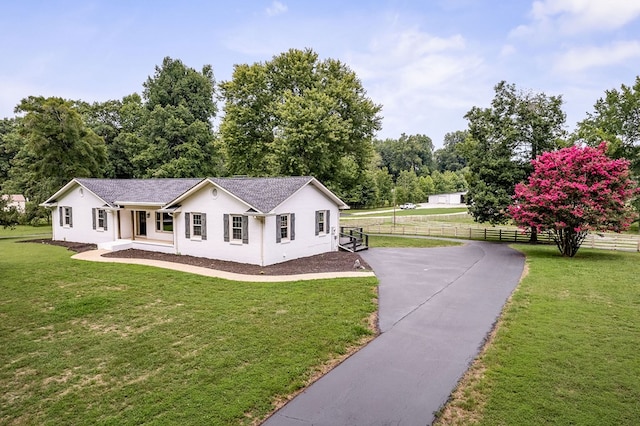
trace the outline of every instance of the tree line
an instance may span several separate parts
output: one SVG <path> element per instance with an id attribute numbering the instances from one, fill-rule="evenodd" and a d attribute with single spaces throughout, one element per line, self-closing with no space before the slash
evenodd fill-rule
<path id="1" fill-rule="evenodd" d="M 47 214 L 36 206 L 73 177 L 106 177 L 113 178 L 314 175 L 352 207 L 371 207 L 425 201 L 429 194 L 468 190 L 469 209 L 477 221 L 497 224 L 509 219 L 507 208 L 511 204 L 516 183 L 524 181 L 532 171 L 531 161 L 541 153 L 580 143 L 596 147 L 603 140 L 609 141 L 608 155 L 629 160 L 636 179 L 640 173 L 640 78 L 633 86 L 607 91 L 573 133 L 566 132 L 562 97 L 520 90 L 504 81 L 495 86 L 495 95 L 489 107 L 472 107 L 465 116 L 469 128 L 448 133 L 437 151 L 428 135 L 402 135 L 396 139 L 375 139 L 382 125 L 381 107 L 369 98 L 356 74 L 344 63 L 331 59 L 321 60 L 312 49 L 291 49 L 265 62 L 235 65 L 230 81 L 216 82 L 211 64 L 197 70 L 167 56 L 142 85 L 141 94 L 134 93 L 117 100 L 90 103 L 56 97 L 28 96 L 15 107 L 16 116 L 0 120 L 0 193 L 21 193 L 30 199 L 26 220 L 37 220 Z"/>

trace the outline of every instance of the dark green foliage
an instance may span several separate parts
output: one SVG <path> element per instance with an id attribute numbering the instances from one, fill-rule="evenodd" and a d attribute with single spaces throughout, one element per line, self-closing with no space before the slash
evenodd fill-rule
<path id="1" fill-rule="evenodd" d="M 373 195 L 360 186 L 372 155 L 371 139 L 380 126 L 379 107 L 368 98 L 354 72 L 341 62 L 331 59 L 319 60 L 318 55 L 310 49 L 302 50 L 291 49 L 268 62 L 235 66 L 232 80 L 221 83 L 220 87 L 225 103 L 225 115 L 220 127 L 221 141 L 227 156 L 229 173 L 256 176 L 283 175 L 313 175 L 341 196 L 360 204 L 368 203 Z"/>
<path id="2" fill-rule="evenodd" d="M 375 141 L 374 145 L 381 158 L 381 166 L 386 167 L 396 180 L 400 175 L 400 171 L 412 171 L 417 175 L 428 174 L 433 167 L 433 153 L 434 147 L 431 139 L 425 135 L 407 135 L 403 133 L 399 139 L 388 139 Z"/>
<path id="3" fill-rule="evenodd" d="M 222 168 L 220 160 L 216 153 L 211 122 L 217 111 L 214 96 L 215 83 L 211 66 L 206 64 L 200 72 L 186 66 L 180 61 L 166 57 L 161 67 L 156 67 L 156 74 L 145 82 L 143 119 L 137 132 L 126 133 L 121 142 L 126 150 L 128 145 L 138 146 L 132 161 L 136 175 L 140 177 L 197 177 L 220 174 Z"/>
<path id="4" fill-rule="evenodd" d="M 19 122 L 18 132 L 22 143 L 18 152 L 12 160 L 12 168 L 10 172 L 10 180 L 7 185 L 11 192 L 23 194 L 33 202 L 40 203 L 74 177 L 102 177 L 106 164 L 106 148 L 103 139 L 86 126 L 81 116 L 70 101 L 59 98 L 30 97 L 22 100 L 15 112 L 22 112 L 26 114 Z"/>
<path id="5" fill-rule="evenodd" d="M 467 163 L 466 159 L 459 153 L 457 147 L 462 145 L 468 136 L 468 131 L 458 131 L 447 133 L 444 137 L 444 143 L 442 148 L 435 151 L 434 156 L 437 170 L 441 172 L 450 171 L 458 171 L 463 169 Z"/>
<path id="6" fill-rule="evenodd" d="M 469 168 L 469 191 L 467 199 L 470 212 L 476 221 L 494 224 L 505 223 L 508 219 L 506 209 L 512 202 L 515 185 L 526 178 L 531 171 L 530 161 L 542 152 L 555 149 L 563 145 L 561 138 L 565 133 L 563 126 L 566 118 L 562 108 L 562 96 L 548 96 L 543 93 L 536 94 L 516 91 L 515 85 L 510 85 L 503 81 L 495 86 L 495 95 L 490 108 L 473 108 L 464 116 L 469 122 L 469 136 L 462 145 L 458 144 L 457 150 L 467 160 Z"/>

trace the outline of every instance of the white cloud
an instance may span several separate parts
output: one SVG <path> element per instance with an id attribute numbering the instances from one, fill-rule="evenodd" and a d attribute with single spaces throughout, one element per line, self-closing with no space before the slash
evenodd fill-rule
<path id="1" fill-rule="evenodd" d="M 287 6 L 279 1 L 275 0 L 266 10 L 267 15 L 271 17 L 279 15 L 287 12 L 288 8 Z"/>
<path id="2" fill-rule="evenodd" d="M 567 73 L 584 71 L 593 68 L 614 66 L 634 58 L 640 58 L 640 42 L 636 41 L 624 41 L 614 43 L 610 45 L 599 47 L 591 47 L 577 48 L 569 50 L 558 57 L 554 66 L 555 71 L 562 73 Z"/>
<path id="3" fill-rule="evenodd" d="M 371 42 L 367 51 L 350 54 L 347 62 L 362 80 L 372 100 L 383 105 L 384 127 L 384 137 L 397 137 L 403 132 L 410 134 L 423 133 L 431 137 L 436 145 L 442 144 L 442 138 L 446 132 L 458 130 L 465 127 L 464 115 L 470 107 L 484 99 L 485 94 L 478 91 L 478 86 L 483 86 L 485 66 L 483 58 L 476 53 L 467 51 L 465 39 L 460 35 L 439 37 L 414 29 L 379 35 Z M 451 129 L 451 121 L 456 122 Z"/>
<path id="4" fill-rule="evenodd" d="M 534 22 L 529 26 L 522 26 L 513 31 L 515 35 L 533 32 L 537 33 L 552 30 L 556 32 L 568 34 L 614 30 L 622 27 L 640 16 L 640 2 L 635 0 L 540 0 L 533 3 L 530 13 Z"/>

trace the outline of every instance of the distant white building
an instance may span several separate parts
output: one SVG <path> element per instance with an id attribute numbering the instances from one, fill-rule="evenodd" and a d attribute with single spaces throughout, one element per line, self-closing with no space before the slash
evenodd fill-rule
<path id="1" fill-rule="evenodd" d="M 27 199 L 23 195 L 19 194 L 10 194 L 8 195 L 2 195 L 2 200 L 8 200 L 6 208 L 14 207 L 21 213 L 25 213 Z"/>
<path id="2" fill-rule="evenodd" d="M 428 204 L 444 204 L 448 205 L 455 204 L 465 204 L 466 200 L 465 196 L 466 196 L 467 192 L 465 191 L 463 192 L 457 192 L 453 193 L 439 194 L 429 195 L 428 200 Z"/>

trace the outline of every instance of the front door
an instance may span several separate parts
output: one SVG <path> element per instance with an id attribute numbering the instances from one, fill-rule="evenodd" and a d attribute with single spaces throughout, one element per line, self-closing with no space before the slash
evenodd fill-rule
<path id="1" fill-rule="evenodd" d="M 138 230 L 137 235 L 141 236 L 145 236 L 147 235 L 146 222 L 146 212 L 144 211 L 138 211 L 138 222 L 137 220 Z"/>

